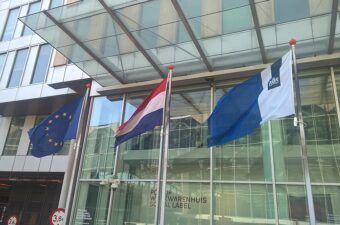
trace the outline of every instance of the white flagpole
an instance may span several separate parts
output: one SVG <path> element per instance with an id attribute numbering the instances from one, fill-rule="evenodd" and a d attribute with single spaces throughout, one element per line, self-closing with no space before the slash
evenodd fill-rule
<path id="1" fill-rule="evenodd" d="M 90 94 L 91 84 L 86 84 L 86 91 L 79 119 L 77 130 L 77 135 L 76 139 L 75 146 L 69 154 L 69 161 L 67 170 L 65 173 L 64 179 L 67 179 L 68 190 L 65 207 L 65 212 L 64 225 L 70 224 L 69 223 L 73 203 L 76 184 L 80 161 L 81 155 L 81 151 L 83 144 L 87 121 L 87 117 L 89 109 L 89 98 Z"/>
<path id="2" fill-rule="evenodd" d="M 160 139 L 160 151 L 158 171 L 158 178 L 156 195 L 155 216 L 155 225 L 164 224 L 164 207 L 159 208 L 161 202 L 165 206 L 166 184 L 167 161 L 168 155 L 168 146 L 169 140 L 168 142 L 169 132 L 170 110 L 171 89 L 172 73 L 174 67 L 172 64 L 168 66 L 169 73 L 168 71 L 168 78 L 166 96 L 164 104 L 163 117 L 163 123 L 161 128 Z M 161 179 L 162 169 L 163 170 L 163 174 L 162 178 L 163 180 L 161 184 Z M 160 195 L 161 192 L 161 197 Z"/>
<path id="3" fill-rule="evenodd" d="M 295 52 L 296 40 L 292 38 L 289 42 L 290 46 L 291 45 L 293 61 L 294 81 L 295 92 L 296 108 L 297 125 L 299 126 L 300 136 L 300 141 L 302 153 L 302 157 L 304 174 L 306 186 L 307 201 L 308 207 L 309 216 L 310 222 L 309 220 L 310 225 L 314 225 L 316 224 L 314 207 L 313 200 L 312 192 L 312 188 L 309 170 L 308 165 L 308 160 L 306 144 L 304 125 L 302 113 L 301 99 L 300 92 L 299 81 L 297 73 L 296 57 Z"/>

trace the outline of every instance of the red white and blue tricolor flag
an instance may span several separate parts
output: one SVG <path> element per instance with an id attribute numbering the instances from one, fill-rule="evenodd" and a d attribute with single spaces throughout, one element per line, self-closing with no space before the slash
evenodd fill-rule
<path id="1" fill-rule="evenodd" d="M 165 107 L 165 103 L 167 90 L 167 86 L 169 78 L 163 79 L 161 83 L 149 94 L 139 106 L 129 120 L 122 124 L 117 130 L 116 135 L 115 146 L 119 145 L 129 139 L 152 129 L 157 126 L 162 125 L 163 121 L 163 112 Z"/>

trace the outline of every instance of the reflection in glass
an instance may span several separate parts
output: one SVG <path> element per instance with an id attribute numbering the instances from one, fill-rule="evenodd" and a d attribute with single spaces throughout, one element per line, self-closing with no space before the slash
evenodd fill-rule
<path id="1" fill-rule="evenodd" d="M 23 128 L 25 120 L 25 117 L 13 117 L 11 121 L 10 127 L 8 133 L 2 155 L 16 155 L 22 133 Z"/>
<path id="2" fill-rule="evenodd" d="M 338 224 L 340 223 L 340 188 L 338 187 L 317 186 L 313 186 L 312 190 L 313 192 L 313 198 L 314 206 L 316 221 L 321 223 Z"/>
<path id="3" fill-rule="evenodd" d="M 168 183 L 166 187 L 165 214 L 164 220 L 166 225 L 171 225 L 175 224 L 180 225 L 194 225 L 198 224 L 203 225 L 209 225 L 210 211 L 210 188 L 209 184 L 197 183 Z"/>
<path id="4" fill-rule="evenodd" d="M 118 170 L 118 176 L 122 179 L 156 179 L 157 177 L 159 157 L 160 148 L 159 144 L 160 140 L 160 127 L 156 127 L 156 128 L 152 130 L 132 138 L 128 140 L 120 145 L 120 150 Z M 125 117 L 124 121 L 127 121 L 131 116 L 143 100 L 143 97 L 135 97 L 133 98 L 128 98 L 126 105 Z"/>
<path id="5" fill-rule="evenodd" d="M 168 166 L 167 179 L 185 179 L 202 180 L 209 179 L 210 175 L 210 152 L 207 146 L 207 119 L 210 113 L 210 90 L 203 90 L 197 91 L 189 91 L 171 95 L 170 120 L 168 163 L 169 167 Z"/>
<path id="6" fill-rule="evenodd" d="M 36 64 L 34 70 L 32 79 L 31 84 L 38 83 L 44 82 L 48 71 L 50 56 L 52 52 L 52 48 L 49 44 L 45 44 L 40 46 L 39 51 L 37 58 Z"/>
<path id="7" fill-rule="evenodd" d="M 235 1 L 233 0 L 223 0 L 223 17 L 222 21 L 223 27 L 223 34 L 229 33 L 236 32 L 249 29 L 253 27 L 253 21 L 251 12 L 250 7 L 248 1 L 242 0 Z"/>
<path id="8" fill-rule="evenodd" d="M 305 190 L 304 186 L 277 185 L 276 189 L 277 195 L 277 201 L 278 215 L 280 224 L 292 223 L 294 221 L 303 222 L 307 222 L 309 219 L 307 201 Z"/>
<path id="9" fill-rule="evenodd" d="M 79 186 L 78 193 L 77 203 L 75 207 L 74 213 L 73 224 L 99 225 L 105 225 L 106 223 L 109 198 L 109 187 L 104 185 L 100 185 L 99 183 L 93 183 L 81 182 Z"/>
<path id="10" fill-rule="evenodd" d="M 268 130 L 267 124 L 263 124 L 262 126 L 257 128 L 255 131 L 248 135 L 223 145 L 215 147 L 213 152 L 215 161 L 214 178 L 216 180 L 235 180 L 242 181 L 247 180 L 268 181 L 272 179 L 272 175 L 270 161 L 270 150 Z M 229 91 L 228 87 L 223 88 L 216 89 L 216 103 L 225 92 Z"/>
<path id="11" fill-rule="evenodd" d="M 128 225 L 137 224 L 154 224 L 155 209 L 156 187 L 156 183 L 152 182 L 125 182 L 120 184 L 118 188 L 115 192 L 113 201 L 110 224 L 124 224 Z"/>
<path id="12" fill-rule="evenodd" d="M 6 41 L 12 39 L 13 37 L 16 26 L 18 16 L 19 16 L 20 9 L 19 7 L 17 8 L 11 9 L 9 12 L 6 24 L 4 29 L 3 32 L 2 36 L 1 41 Z"/>
<path id="13" fill-rule="evenodd" d="M 301 86 L 303 111 L 305 127 L 308 156 L 309 168 L 312 182 L 340 182 L 340 173 L 338 157 L 340 153 L 339 143 L 340 139 L 335 103 L 329 69 L 325 70 L 313 71 L 313 74 L 317 74 L 318 76 L 302 79 L 300 86 Z M 312 72 L 306 71 L 305 75 Z"/>
<path id="14" fill-rule="evenodd" d="M 284 0 L 286 1 L 275 0 L 274 3 L 276 21 L 277 23 L 281 23 L 304 18 L 309 17 L 310 13 L 309 12 L 309 1 L 307 0 L 298 0 L 300 1 L 292 0 Z"/>
<path id="15" fill-rule="evenodd" d="M 95 99 L 93 105 L 93 110 L 91 115 L 90 126 L 88 130 L 88 135 L 85 147 L 85 151 L 84 160 L 82 168 L 82 178 L 103 179 L 108 178 L 112 176 L 114 158 L 115 154 L 114 149 L 114 133 L 118 127 L 122 104 L 122 100 L 115 100 L 111 101 L 106 97 L 99 97 Z"/>
<path id="16" fill-rule="evenodd" d="M 41 1 L 37 1 L 39 2 L 34 2 L 30 4 L 29 5 L 29 9 L 27 14 L 29 15 L 32 14 L 39 12 L 41 7 Z M 25 25 L 23 31 L 22 36 L 29 35 L 33 34 L 33 31 L 26 26 Z"/>
<path id="17" fill-rule="evenodd" d="M 216 184 L 214 191 L 215 206 L 216 210 L 214 213 L 215 225 L 231 224 L 275 224 L 275 218 L 272 185 L 248 184 Z"/>
<path id="18" fill-rule="evenodd" d="M 24 73 L 26 62 L 28 55 L 29 50 L 27 49 L 21 49 L 23 50 L 18 50 L 16 54 L 15 62 L 14 62 L 10 77 L 7 87 L 16 87 L 20 85 L 22 77 Z"/>

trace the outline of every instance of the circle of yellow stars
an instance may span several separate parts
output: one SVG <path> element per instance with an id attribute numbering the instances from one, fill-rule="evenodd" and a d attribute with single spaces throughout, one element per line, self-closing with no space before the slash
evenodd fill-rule
<path id="1" fill-rule="evenodd" d="M 60 118 L 67 118 L 69 121 L 70 122 L 72 118 L 72 115 L 68 114 L 65 112 L 60 115 L 55 115 L 53 119 L 48 120 L 48 124 L 51 125 L 54 121 L 55 120 L 59 119 Z M 60 141 L 58 141 L 53 139 L 54 138 L 49 138 L 48 140 L 48 144 L 49 143 L 55 147 L 63 146 L 63 141 L 58 142 Z M 50 131 L 50 127 L 48 126 L 45 127 L 46 135 L 48 137 L 49 137 L 49 133 L 48 132 Z"/>

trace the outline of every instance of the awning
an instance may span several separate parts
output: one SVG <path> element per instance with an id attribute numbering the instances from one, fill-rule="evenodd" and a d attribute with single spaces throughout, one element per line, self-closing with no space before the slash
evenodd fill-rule
<path id="1" fill-rule="evenodd" d="M 147 1 L 135 0 L 84 0 L 72 4 L 66 5 L 20 18 L 24 23 L 76 65 L 103 86 L 108 86 L 157 79 L 166 75 L 167 71 L 166 67 L 169 63 L 175 65 L 174 76 L 181 76 L 200 72 L 247 66 L 271 62 L 281 57 L 289 48 L 288 41 L 293 37 L 298 40 L 297 51 L 297 58 L 334 53 L 340 50 L 340 22 L 339 7 L 336 0 L 303 0 L 299 1 L 265 0 L 201 0 L 152 0 Z"/>

